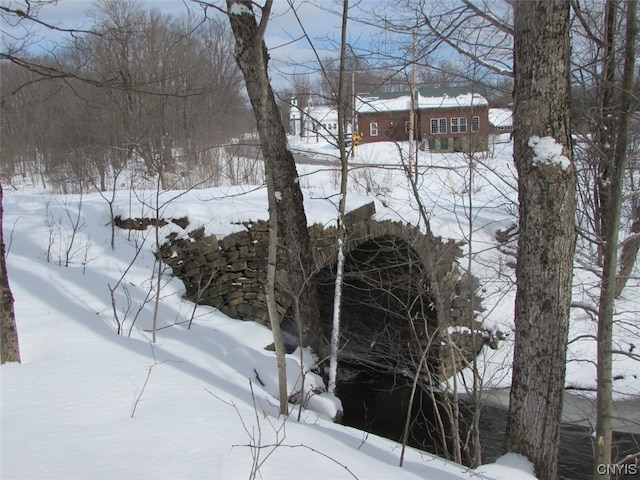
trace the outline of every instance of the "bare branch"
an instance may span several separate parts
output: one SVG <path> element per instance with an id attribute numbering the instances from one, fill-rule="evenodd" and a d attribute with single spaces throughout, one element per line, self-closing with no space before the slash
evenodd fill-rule
<path id="1" fill-rule="evenodd" d="M 262 8 L 262 13 L 256 36 L 256 41 L 261 42 L 263 41 L 270 15 L 271 10 L 272 8 L 273 0 L 266 0 L 265 4 Z"/>
<path id="2" fill-rule="evenodd" d="M 19 22 L 27 20 L 45 27 L 50 30 L 59 32 L 72 34 L 73 36 L 82 34 L 101 35 L 97 31 L 90 30 L 67 28 L 63 28 L 41 20 L 37 17 L 30 5 L 27 11 L 19 9 L 13 9 L 6 6 L 0 5 L 0 13 L 17 17 Z M 39 7 L 45 4 L 44 2 L 39 5 Z M 3 16 L 5 22 L 7 17 Z M 52 1 L 47 3 L 57 3 Z"/>
<path id="3" fill-rule="evenodd" d="M 423 19 L 424 23 L 439 40 L 453 48 L 456 52 L 464 57 L 468 58 L 491 71 L 498 74 L 509 77 L 513 77 L 512 71 L 498 68 L 494 65 L 489 63 L 461 47 L 455 42 L 451 40 L 448 36 L 444 34 L 435 26 L 433 24 L 427 15 L 423 15 Z"/>
<path id="4" fill-rule="evenodd" d="M 503 22 L 494 16 L 490 15 L 488 11 L 480 8 L 468 0 L 463 0 L 463 4 L 465 5 L 477 15 L 488 21 L 489 23 L 497 28 L 504 33 L 510 36 L 514 36 L 514 31 L 511 26 Z"/>

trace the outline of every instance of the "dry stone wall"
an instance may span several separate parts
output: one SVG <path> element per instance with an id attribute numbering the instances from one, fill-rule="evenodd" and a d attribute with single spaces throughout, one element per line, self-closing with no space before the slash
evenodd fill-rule
<path id="1" fill-rule="evenodd" d="M 206 235 L 202 228 L 182 235 L 173 232 L 160 248 L 158 253 L 166 264 L 171 267 L 174 275 L 182 280 L 186 289 L 186 298 L 197 303 L 215 307 L 230 317 L 257 322 L 268 325 L 265 291 L 266 269 L 269 231 L 267 222 L 242 222 L 243 230 L 221 238 L 214 235 Z M 450 313 L 449 318 L 450 325 L 441 325 L 440 328 L 455 329 L 456 325 L 468 328 L 473 309 L 478 310 L 481 301 L 472 293 L 462 291 L 471 289 L 471 283 L 459 278 L 457 259 L 462 256 L 461 243 L 425 235 L 413 226 L 391 221 L 376 221 L 371 218 L 375 210 L 372 203 L 349 213 L 344 221 L 347 229 L 346 253 L 353 251 L 367 241 L 384 238 L 394 238 L 402 240 L 416 252 L 426 268 L 435 270 L 444 304 Z M 336 262 L 336 228 L 324 228 L 321 224 L 309 227 L 313 256 L 318 270 Z M 280 312 L 284 314 L 290 306 L 286 268 L 279 268 L 277 275 L 277 301 Z M 465 357 L 474 355 L 469 346 L 480 347 L 482 343 L 463 335 L 460 347 L 465 350 Z M 445 357 L 452 357 L 444 347 L 441 357 L 444 363 L 443 371 L 457 370 L 461 366 L 447 361 Z M 285 265 L 283 256 L 278 266 Z"/>

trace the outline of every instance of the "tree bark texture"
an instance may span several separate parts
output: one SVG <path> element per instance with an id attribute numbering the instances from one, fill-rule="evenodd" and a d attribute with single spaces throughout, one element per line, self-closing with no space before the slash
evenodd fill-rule
<path id="1" fill-rule="evenodd" d="M 595 456 L 594 465 L 607 465 L 612 463 L 613 378 L 613 334 L 615 301 L 618 285 L 618 262 L 620 223 L 623 199 L 623 187 L 628 161 L 628 138 L 631 116 L 634 110 L 633 85 L 635 70 L 635 49 L 637 34 L 637 0 L 629 0 L 626 4 L 626 29 L 622 80 L 618 88 L 614 84 L 614 72 L 608 72 L 608 68 L 620 68 L 609 59 L 615 58 L 616 16 L 619 5 L 618 0 L 608 0 L 607 5 L 607 20 L 607 28 L 605 52 L 605 90 L 612 90 L 607 103 L 603 103 L 601 115 L 610 129 L 614 126 L 609 120 L 614 111 L 617 123 L 616 128 L 599 140 L 603 151 L 608 145 L 613 149 L 613 155 L 603 156 L 600 162 L 601 177 L 598 181 L 601 201 L 602 271 L 598 315 L 598 328 L 596 426 Z M 601 474 L 596 467 L 594 471 L 594 479 L 610 479 L 611 475 L 607 472 Z M 615 88 L 620 89 L 620 100 L 614 104 Z"/>
<path id="2" fill-rule="evenodd" d="M 616 286 L 615 298 L 620 297 L 632 273 L 640 251 L 640 202 L 635 199 L 632 202 L 633 221 L 630 230 L 630 236 L 626 238 L 620 247 L 621 249 L 619 263 L 619 268 Z"/>
<path id="3" fill-rule="evenodd" d="M 570 70 L 569 17 L 569 0 L 550 0 L 543 2 L 520 0 L 514 2 L 515 41 L 514 54 L 515 98 L 514 155 L 518 176 L 520 225 L 517 264 L 517 288 L 515 310 L 515 345 L 512 382 L 506 439 L 507 450 L 525 455 L 532 461 L 539 480 L 555 480 L 557 476 L 558 452 L 572 283 L 572 274 L 575 243 L 576 178 L 573 166 L 563 166 L 553 161 L 541 162 L 530 143 L 532 137 L 551 137 L 562 146 L 562 154 L 568 161 L 572 159 L 569 118 L 569 76 Z"/>
<path id="4" fill-rule="evenodd" d="M 247 90 L 257 123 L 265 165 L 268 189 L 272 189 L 277 200 L 276 212 L 281 245 L 285 252 L 288 264 L 288 280 L 292 290 L 291 294 L 299 298 L 302 345 L 311 347 L 317 355 L 321 355 L 324 345 L 318 306 L 314 265 L 303 202 L 303 197 L 293 156 L 288 147 L 284 128 L 277 103 L 270 84 L 267 65 L 269 57 L 263 38 L 271 2 L 267 0 L 258 25 L 251 0 L 227 0 L 227 8 L 236 43 L 236 59 L 245 79 Z"/>
<path id="5" fill-rule="evenodd" d="M 13 296 L 10 289 L 6 266 L 4 236 L 3 233 L 3 191 L 1 183 L 0 186 L 0 336 L 1 348 L 0 359 L 2 364 L 9 362 L 21 362 L 20 355 L 17 330 L 15 320 Z"/>
<path id="6" fill-rule="evenodd" d="M 281 415 L 288 415 L 288 390 L 286 370 L 286 352 L 283 340 L 281 328 L 281 323 L 282 317 L 278 311 L 276 297 L 276 292 L 278 233 L 275 192 L 268 192 L 269 214 L 269 237 L 267 269 L 265 294 L 269 318 L 274 341 L 274 348 L 276 356 L 278 373 L 279 411 Z"/>
<path id="7" fill-rule="evenodd" d="M 334 292 L 334 304 L 330 344 L 328 382 L 327 391 L 335 395 L 337 386 L 338 358 L 340 339 L 340 327 L 342 312 L 342 303 L 344 268 L 344 257 L 345 229 L 344 221 L 346 210 L 346 202 L 348 179 L 348 156 L 345 144 L 345 131 L 347 103 L 346 99 L 345 74 L 347 39 L 347 28 L 349 4 L 349 0 L 343 0 L 343 11 L 342 16 L 340 62 L 338 85 L 338 97 L 337 101 L 338 111 L 338 141 L 340 153 L 341 168 L 340 187 L 340 195 L 338 209 L 337 252 L 336 276 Z M 356 132 L 352 124 L 352 133 Z"/>
<path id="8" fill-rule="evenodd" d="M 633 87 L 636 68 L 636 46 L 638 38 L 638 0 L 627 0 L 625 4 L 626 8 L 626 28 L 624 44 L 624 65 L 623 76 L 620 88 L 620 94 L 621 98 L 619 111 L 616 116 L 618 120 L 618 129 L 616 133 L 616 144 L 614 161 L 616 165 L 615 175 L 621 178 L 618 193 L 621 203 L 623 194 L 622 183 L 628 167 L 630 153 L 628 150 L 630 125 L 632 116 L 640 104 L 640 99 L 633 93 Z M 636 196 L 631 201 L 632 213 L 632 223 L 630 231 L 630 236 L 626 238 L 620 246 L 619 268 L 616 282 L 615 297 L 619 297 L 633 271 L 640 249 L 640 200 Z"/>

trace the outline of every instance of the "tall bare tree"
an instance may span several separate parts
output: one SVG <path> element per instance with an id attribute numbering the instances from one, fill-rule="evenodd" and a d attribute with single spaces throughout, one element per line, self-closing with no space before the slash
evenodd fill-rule
<path id="1" fill-rule="evenodd" d="M 599 170 L 596 184 L 600 209 L 600 241 L 602 256 L 602 279 L 600 291 L 598 318 L 597 398 L 595 465 L 607 465 L 612 463 L 612 439 L 613 399 L 613 335 L 615 298 L 622 290 L 627 278 L 620 279 L 618 267 L 620 224 L 623 200 L 623 189 L 628 160 L 628 140 L 630 119 L 638 104 L 633 92 L 635 69 L 637 31 L 637 0 L 622 1 L 608 0 L 606 4 L 602 88 L 600 115 L 602 122 L 599 129 Z M 617 66 L 616 45 L 618 41 L 618 10 L 626 8 L 626 29 L 623 41 L 622 76 L 620 82 L 615 82 Z M 593 478 L 611 478 L 608 471 L 602 472 L 595 468 Z"/>
<path id="2" fill-rule="evenodd" d="M 345 146 L 346 133 L 345 128 L 347 110 L 345 102 L 345 72 L 347 27 L 349 8 L 349 0 L 343 0 L 343 5 L 341 34 L 340 67 L 338 86 L 337 106 L 338 122 L 338 142 L 340 154 L 341 169 L 339 203 L 338 208 L 337 252 L 336 278 L 334 296 L 334 304 L 330 347 L 328 392 L 336 394 L 338 361 L 342 300 L 343 277 L 344 271 L 344 250 L 346 238 L 345 225 L 346 202 L 348 179 L 348 157 Z"/>
<path id="3" fill-rule="evenodd" d="M 1 344 L 0 363 L 13 362 L 21 362 L 20 356 L 18 336 L 13 305 L 13 297 L 11 292 L 6 268 L 5 247 L 3 231 L 3 191 L 1 183 L 0 185 L 0 340 Z"/>
<path id="4" fill-rule="evenodd" d="M 226 18 L 216 17 L 206 21 L 194 15 L 163 14 L 155 10 L 145 10 L 141 3 L 119 0 L 107 0 L 94 7 L 91 30 L 67 32 L 68 42 L 57 45 L 50 53 L 36 57 L 16 48 L 0 50 L 2 83 L 0 90 L 3 112 L 0 124 L 3 139 L 2 152 L 6 160 L 2 174 L 9 179 L 21 168 L 21 173 L 31 174 L 25 167 L 36 168 L 62 188 L 70 179 L 77 182 L 78 171 L 104 192 L 108 188 L 107 181 L 128 160 L 131 168 L 142 167 L 140 172 L 162 177 L 166 186 L 189 182 L 185 171 L 194 176 L 214 168 L 221 144 L 251 128 L 246 101 L 241 92 L 240 72 L 232 54 L 233 38 Z M 21 14 L 2 10 L 3 15 L 25 27 L 39 22 L 34 8 Z"/>
<path id="5" fill-rule="evenodd" d="M 236 60 L 244 76 L 247 90 L 256 119 L 264 159 L 268 190 L 274 194 L 277 202 L 276 214 L 281 241 L 288 263 L 288 281 L 293 292 L 298 292 L 296 301 L 300 308 L 300 331 L 302 346 L 309 346 L 318 354 L 322 353 L 324 343 L 318 307 L 313 256 L 309 254 L 310 250 L 310 241 L 299 180 L 292 152 L 288 149 L 285 131 L 275 97 L 269 80 L 268 67 L 269 56 L 264 41 L 264 36 L 273 2 L 267 0 L 257 13 L 254 8 L 255 3 L 250 0 L 226 0 L 227 11 L 236 42 Z"/>
<path id="6" fill-rule="evenodd" d="M 572 160 L 569 113 L 570 37 L 569 0 L 552 0 L 545 2 L 513 1 L 515 29 L 514 64 L 515 86 L 514 155 L 518 176 L 520 229 L 517 262 L 517 288 L 515 308 L 515 349 L 506 442 L 507 450 L 525 455 L 534 463 L 537 477 L 542 480 L 557 479 L 557 471 L 568 331 L 575 241 L 576 178 Z"/>

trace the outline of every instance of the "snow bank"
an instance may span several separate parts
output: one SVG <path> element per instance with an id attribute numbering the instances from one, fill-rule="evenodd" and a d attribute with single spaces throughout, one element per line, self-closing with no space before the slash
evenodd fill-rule
<path id="1" fill-rule="evenodd" d="M 476 472 L 487 476 L 495 480 L 535 480 L 534 469 L 533 464 L 525 457 L 521 455 L 513 453 L 509 453 L 500 457 L 492 464 L 484 465 L 476 468 Z"/>

